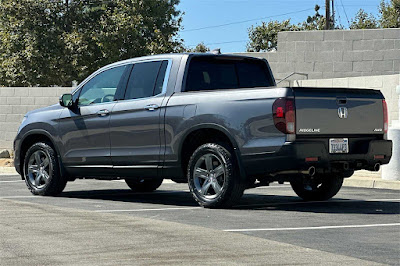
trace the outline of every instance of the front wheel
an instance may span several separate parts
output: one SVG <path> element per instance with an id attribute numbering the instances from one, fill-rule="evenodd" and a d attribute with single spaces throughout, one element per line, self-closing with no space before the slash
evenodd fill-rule
<path id="1" fill-rule="evenodd" d="M 331 198 L 337 194 L 341 188 L 343 183 L 343 177 L 338 175 L 319 175 L 312 178 L 306 178 L 300 177 L 290 182 L 292 188 L 297 195 L 303 199 L 307 201 L 322 201 L 327 200 Z"/>
<path id="2" fill-rule="evenodd" d="M 189 161 L 188 168 L 188 182 L 191 193 L 194 198 L 202 207 L 213 208 L 230 207 L 240 199 L 244 192 L 245 184 L 241 179 L 235 155 L 231 150 L 228 145 L 221 145 L 212 143 L 208 143 L 201 146 L 194 152 Z"/>
<path id="3" fill-rule="evenodd" d="M 62 192 L 67 183 L 67 178 L 61 175 L 55 150 L 51 145 L 45 142 L 38 142 L 31 146 L 26 153 L 24 161 L 24 176 L 26 184 L 31 193 L 35 195 L 50 196 L 54 196 Z"/>
<path id="4" fill-rule="evenodd" d="M 129 186 L 132 191 L 137 192 L 151 192 L 155 190 L 160 187 L 163 181 L 163 179 L 159 178 L 153 178 L 149 179 L 125 179 L 126 184 Z"/>

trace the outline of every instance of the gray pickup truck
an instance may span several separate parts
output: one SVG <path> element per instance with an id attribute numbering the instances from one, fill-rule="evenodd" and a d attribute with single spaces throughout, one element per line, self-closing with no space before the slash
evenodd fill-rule
<path id="1" fill-rule="evenodd" d="M 194 199 L 204 207 L 230 207 L 239 200 L 245 189 L 277 182 L 289 182 L 296 193 L 305 200 L 326 200 L 332 197 L 341 189 L 343 178 L 350 177 L 356 170 L 365 169 L 378 172 L 380 165 L 388 163 L 391 157 L 392 143 L 387 137 L 388 121 L 386 104 L 382 94 L 379 90 L 358 89 L 283 87 L 278 89 L 267 61 L 256 58 L 232 55 L 194 54 L 169 54 L 137 58 L 119 62 L 103 67 L 88 77 L 70 94 L 62 95 L 58 104 L 30 112 L 25 116 L 14 142 L 15 154 L 15 167 L 32 193 L 36 195 L 55 195 L 62 192 L 67 182 L 80 178 L 111 179 L 123 178 L 133 191 L 149 192 L 158 188 L 164 179 L 171 179 L 177 182 L 187 182 Z"/>

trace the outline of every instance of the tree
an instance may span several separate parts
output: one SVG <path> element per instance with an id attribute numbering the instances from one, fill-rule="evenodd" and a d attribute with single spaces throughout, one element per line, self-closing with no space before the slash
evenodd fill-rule
<path id="1" fill-rule="evenodd" d="M 210 48 L 205 45 L 204 42 L 199 42 L 201 43 L 197 44 L 195 48 L 189 49 L 191 48 L 186 48 L 185 51 L 188 52 L 205 53 L 211 50 L 210 49 Z"/>
<path id="2" fill-rule="evenodd" d="M 376 19 L 373 15 L 374 14 L 370 14 L 366 13 L 363 9 L 360 9 L 357 13 L 354 19 L 351 19 L 351 22 L 350 29 L 375 29 L 379 27 L 378 21 Z"/>
<path id="3" fill-rule="evenodd" d="M 262 22 L 262 25 L 258 26 L 251 26 L 248 31 L 250 41 L 247 45 L 247 51 L 252 52 L 269 51 L 276 50 L 277 46 L 277 42 L 278 32 L 285 31 L 289 31 L 298 30 L 297 26 L 290 23 L 290 18 L 281 22 L 278 21 Z"/>
<path id="4" fill-rule="evenodd" d="M 182 41 L 177 39 L 177 34 L 182 20 L 181 13 L 176 8 L 180 0 L 115 0 L 111 1 L 91 0 L 72 1 L 68 0 L 23 0 L 19 1 L 3 0 L 0 4 L 0 85 L 9 86 L 46 86 L 57 85 L 70 86 L 73 80 L 81 80 L 100 67 L 112 62 L 125 59 L 149 54 L 173 52 L 180 46 Z"/>
<path id="5" fill-rule="evenodd" d="M 303 22 L 299 24 L 299 26 L 301 29 L 302 30 L 324 30 L 325 28 L 325 23 L 326 19 L 324 15 L 319 14 L 320 7 L 319 5 L 315 5 L 314 11 L 315 9 L 315 14 L 312 16 L 308 16 L 306 20 L 306 21 Z M 333 27 L 333 23 L 331 21 L 331 23 Z"/>
<path id="6" fill-rule="evenodd" d="M 390 2 L 386 2 L 385 0 L 382 0 L 379 7 L 380 19 L 379 18 L 380 26 L 383 28 L 399 28 L 400 26 L 400 0 L 390 0 Z"/>

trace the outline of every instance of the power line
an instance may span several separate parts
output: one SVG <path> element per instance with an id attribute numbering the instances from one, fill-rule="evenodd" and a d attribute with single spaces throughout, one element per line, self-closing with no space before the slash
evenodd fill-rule
<path id="1" fill-rule="evenodd" d="M 345 15 L 348 25 L 349 29 L 350 27 L 350 23 L 348 18 L 347 13 L 343 4 L 342 0 L 340 0 L 342 7 L 344 11 Z"/>
<path id="2" fill-rule="evenodd" d="M 249 40 L 236 40 L 234 41 L 219 42 L 211 43 L 206 43 L 203 45 L 215 45 L 222 44 L 237 43 L 242 42 L 246 42 Z M 198 45 L 196 44 L 194 45 L 188 45 L 188 47 L 194 47 Z"/>
<path id="3" fill-rule="evenodd" d="M 222 27 L 232 25 L 246 23 L 248 22 L 261 20 L 270 18 L 282 16 L 287 15 L 304 12 L 307 11 L 314 10 L 314 8 L 307 8 L 309 9 L 305 9 L 291 12 L 279 14 L 271 16 L 264 17 L 253 19 L 246 20 L 233 22 L 229 23 L 222 24 L 209 26 L 192 29 L 184 30 L 180 32 L 188 32 L 202 30 L 206 29 Z"/>

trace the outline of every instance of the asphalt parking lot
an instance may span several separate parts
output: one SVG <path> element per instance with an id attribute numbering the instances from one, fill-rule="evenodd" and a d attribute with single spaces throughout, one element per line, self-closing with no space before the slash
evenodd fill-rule
<path id="1" fill-rule="evenodd" d="M 304 202 L 294 195 L 289 185 L 278 185 L 247 190 L 239 205 L 230 210 L 212 210 L 199 207 L 188 192 L 187 184 L 164 183 L 155 193 L 132 193 L 123 181 L 78 180 L 68 184 L 64 192 L 58 197 L 40 197 L 31 195 L 19 177 L 14 175 L 0 175 L 0 265 L 44 265 L 67 264 L 125 265 L 140 264 L 154 265 L 175 264 L 223 264 L 227 265 L 242 264 L 342 264 L 351 265 L 400 264 L 400 191 L 344 187 L 335 198 L 327 202 Z"/>

